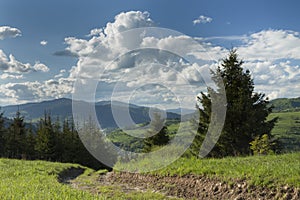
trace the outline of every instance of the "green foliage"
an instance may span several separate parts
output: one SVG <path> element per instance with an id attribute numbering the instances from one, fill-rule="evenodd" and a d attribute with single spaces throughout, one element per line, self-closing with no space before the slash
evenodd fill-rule
<path id="1" fill-rule="evenodd" d="M 38 157 L 42 159 L 50 160 L 55 161 L 58 155 L 57 149 L 57 145 L 56 141 L 58 140 L 58 136 L 56 132 L 54 130 L 52 122 L 51 117 L 49 114 L 45 113 L 44 119 L 41 119 L 38 127 L 37 134 L 37 142 L 35 148 L 38 154 Z"/>
<path id="2" fill-rule="evenodd" d="M 50 114 L 45 113 L 44 118 L 40 119 L 36 132 L 31 124 L 29 127 L 25 127 L 24 118 L 17 111 L 16 116 L 8 128 L 4 126 L 3 114 L 0 114 L 0 157 L 30 159 L 39 159 L 51 161 L 67 162 L 83 164 L 83 165 L 97 169 L 102 168 L 106 168 L 106 166 L 101 163 L 89 153 L 82 143 L 78 133 L 75 129 L 73 121 L 64 120 L 63 127 L 61 127 L 59 117 L 53 124 Z M 93 140 L 96 146 L 104 146 L 105 143 L 103 139 L 99 139 Z M 93 126 L 85 129 L 87 135 L 89 135 L 91 129 L 100 132 Z M 104 152 L 110 157 L 109 150 Z M 91 124 L 86 125 L 91 126 Z"/>
<path id="3" fill-rule="evenodd" d="M 219 88 L 221 85 L 221 81 L 224 83 L 227 101 L 226 119 L 222 132 L 219 138 L 211 138 L 212 141 L 217 140 L 217 143 L 212 150 L 209 155 L 216 157 L 230 156 L 245 155 L 249 155 L 251 152 L 249 143 L 255 139 L 255 137 L 266 134 L 271 138 L 271 131 L 277 119 L 275 118 L 267 121 L 267 117 L 272 112 L 272 107 L 268 106 L 269 101 L 263 93 L 254 93 L 254 84 L 249 70 L 243 71 L 242 65 L 243 61 L 239 60 L 236 50 L 231 50 L 227 58 L 223 60 L 222 64 L 218 67 L 216 71 L 212 71 L 212 78 Z M 199 153 L 199 149 L 207 133 L 209 124 L 212 120 L 213 116 L 211 112 L 212 100 L 217 102 L 222 94 L 221 90 L 215 90 L 211 88 L 208 88 L 208 94 L 201 93 L 201 97 L 198 97 L 198 103 L 202 105 L 202 109 L 199 105 L 198 107 L 200 114 L 198 133 L 192 146 L 193 152 Z M 220 102 L 216 105 L 222 106 L 225 102 Z"/>
<path id="4" fill-rule="evenodd" d="M 17 111 L 12 123 L 10 125 L 5 139 L 6 141 L 5 146 L 6 156 L 12 158 L 19 158 L 24 157 L 25 153 L 26 129 L 25 130 L 24 118 L 22 117 L 21 116 L 19 111 Z"/>
<path id="5" fill-rule="evenodd" d="M 273 148 L 275 145 L 275 143 L 271 141 L 268 135 L 266 134 L 265 134 L 261 136 L 257 136 L 251 143 L 250 141 L 250 149 L 252 150 L 254 155 L 265 155 L 272 154 L 274 153 Z"/>
<path id="6" fill-rule="evenodd" d="M 146 136 L 149 136 L 142 142 L 144 142 L 144 146 L 143 151 L 145 152 L 149 152 L 156 146 L 161 146 L 166 145 L 169 141 L 168 131 L 166 126 L 164 125 L 164 121 L 159 114 L 155 112 L 153 120 L 151 122 L 150 127 Z"/>
<path id="7" fill-rule="evenodd" d="M 98 128 L 95 121 L 94 122 L 91 118 L 89 119 L 88 119 L 78 131 L 80 135 L 80 138 L 85 145 L 89 152 L 93 153 L 97 158 L 102 159 L 100 158 L 105 158 L 106 163 L 104 163 L 110 165 L 108 166 L 113 166 L 117 159 L 116 150 L 113 146 L 108 143 L 103 132 Z M 97 164 L 99 165 L 99 162 L 94 158 L 90 155 L 88 156 L 81 156 L 84 162 L 90 164 L 86 166 L 92 166 Z M 104 168 L 108 168 L 103 164 L 99 166 L 101 167 Z"/>
<path id="8" fill-rule="evenodd" d="M 1 111 L 0 116 L 0 155 L 3 155 L 5 151 L 4 144 L 5 146 L 5 140 L 6 130 L 4 126 L 4 121 L 3 114 Z"/>
<path id="9" fill-rule="evenodd" d="M 126 133 L 119 129 L 117 129 L 107 135 L 107 138 L 117 146 L 124 150 L 134 152 L 142 152 L 143 146 L 143 140 L 142 138 L 134 137 Z M 129 130 L 132 132 L 134 131 L 134 134 L 136 134 L 136 131 L 134 130 Z"/>

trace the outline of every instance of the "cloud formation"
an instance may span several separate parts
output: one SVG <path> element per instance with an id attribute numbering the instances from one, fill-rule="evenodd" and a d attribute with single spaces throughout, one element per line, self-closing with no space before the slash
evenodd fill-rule
<path id="1" fill-rule="evenodd" d="M 21 36 L 21 31 L 18 29 L 13 27 L 7 26 L 0 26 L 0 40 L 2 40 L 6 38 L 14 38 L 18 36 Z"/>
<path id="2" fill-rule="evenodd" d="M 137 103 L 146 104 L 161 103 L 166 106 L 178 105 L 180 98 L 191 104 L 181 106 L 194 108 L 195 102 L 195 93 L 190 93 L 191 89 L 198 92 L 205 90 L 204 78 L 209 76 L 208 69 L 214 69 L 228 53 L 228 49 L 220 45 L 216 45 L 215 40 L 238 40 L 240 44 L 237 48 L 239 57 L 244 60 L 244 68 L 250 70 L 254 79 L 256 91 L 263 92 L 271 98 L 300 96 L 299 90 L 300 72 L 299 62 L 300 58 L 300 37 L 298 32 L 287 30 L 263 30 L 249 35 L 201 38 L 194 38 L 194 42 L 191 42 L 192 38 L 182 35 L 166 35 L 162 32 L 155 34 L 145 31 L 127 32 L 130 30 L 143 27 L 152 27 L 156 24 L 150 17 L 149 12 L 133 11 L 119 13 L 112 22 L 108 22 L 106 26 L 92 29 L 87 36 L 82 38 L 70 37 L 65 38 L 66 48 L 62 51 L 55 52 L 54 55 L 61 56 L 72 56 L 78 59 L 76 65 L 68 72 L 64 70 L 45 81 L 26 81 L 22 83 L 9 83 L 0 86 L 0 96 L 9 99 L 15 98 L 21 101 L 30 101 L 40 99 L 58 98 L 68 96 L 74 92 L 73 84 L 76 79 L 81 81 L 83 85 L 82 90 L 87 96 L 95 90 L 84 87 L 91 80 L 99 81 L 96 95 L 98 99 L 106 99 L 111 96 L 113 92 L 118 92 L 114 97 L 123 102 L 128 96 Z M 22 79 L 22 73 L 33 71 L 40 71 L 45 72 L 50 69 L 42 63 L 26 64 L 16 60 L 12 55 L 6 56 L 4 52 L 0 49 L 0 70 L 4 72 L 0 77 L 4 79 Z M 211 22 L 212 18 L 201 16 L 195 20 L 194 24 Z M 180 57 L 181 54 L 186 54 L 190 62 Z"/>
<path id="3" fill-rule="evenodd" d="M 287 97 L 291 97 L 295 96 L 297 88 L 294 83 L 299 81 L 299 68 L 297 64 L 293 64 L 290 59 L 299 61 L 300 49 L 300 42 L 299 33 L 286 30 L 265 30 L 248 35 L 205 38 L 194 38 L 202 44 L 202 49 L 196 45 L 192 46 L 189 37 L 181 36 L 155 37 L 139 37 L 136 34 L 131 37 L 126 37 L 126 41 L 118 36 L 118 32 L 127 30 L 127 27 L 134 28 L 151 26 L 155 23 L 149 18 L 149 13 L 135 12 L 131 11 L 130 13 L 122 13 L 116 16 L 114 22 L 110 22 L 104 28 L 94 29 L 90 32 L 90 39 L 79 39 L 71 37 L 65 39 L 67 46 L 66 51 L 78 55 L 78 63 L 71 71 L 70 75 L 71 79 L 76 77 L 97 79 L 101 73 L 101 81 L 111 84 L 118 82 L 122 82 L 122 95 L 120 92 L 120 99 L 129 94 L 131 88 L 135 88 L 146 83 L 151 83 L 159 77 L 167 86 L 168 82 L 175 84 L 168 89 L 190 96 L 184 92 L 185 87 L 177 88 L 178 84 L 189 86 L 192 83 L 200 84 L 201 80 L 200 76 L 207 76 L 203 73 L 198 75 L 196 68 L 200 71 L 205 68 L 214 68 L 216 64 L 198 66 L 192 63 L 188 64 L 177 59 L 160 51 L 139 51 L 127 53 L 125 57 L 117 58 L 111 65 L 111 61 L 115 59 L 117 55 L 123 55 L 132 45 L 140 48 L 149 47 L 156 49 L 171 49 L 173 53 L 179 55 L 183 52 L 190 51 L 188 54 L 198 60 L 220 62 L 228 53 L 228 49 L 210 42 L 216 39 L 235 40 L 239 40 L 241 45 L 237 47 L 240 57 L 245 61 L 244 68 L 251 71 L 254 79 L 256 91 L 263 92 L 267 94 L 270 98 Z M 199 19 L 209 22 L 212 20 L 200 16 Z M 148 67 L 141 67 L 136 70 L 141 64 Z M 157 64 L 164 66 L 158 69 Z M 194 23 L 201 23 L 197 21 Z"/>
<path id="4" fill-rule="evenodd" d="M 300 38 L 299 32 L 292 31 L 286 30 L 275 30 L 269 29 L 271 30 L 265 30 L 255 33 L 251 34 L 243 46 L 239 47 L 239 53 L 244 57 L 249 60 L 263 60 L 270 59 L 268 60 L 291 59 L 300 59 Z"/>
<path id="5" fill-rule="evenodd" d="M 11 54 L 7 57 L 5 53 L 0 49 L 0 70 L 9 73 L 26 73 L 34 71 L 40 71 L 45 72 L 49 71 L 49 68 L 44 64 L 37 62 L 33 65 L 32 65 L 28 63 L 23 63 L 19 61 L 12 55 Z"/>
<path id="6" fill-rule="evenodd" d="M 4 73 L 0 75 L 0 79 L 4 80 L 5 79 L 22 79 L 23 77 L 22 73 L 21 75 L 14 75 L 6 73 Z"/>
<path id="7" fill-rule="evenodd" d="M 43 100 L 47 99 L 60 98 L 68 96 L 69 97 L 72 92 L 73 88 L 73 80 L 66 78 L 61 78 L 57 79 L 51 79 L 44 81 L 30 81 L 20 82 L 1 84 L 0 87 L 0 95 L 3 99 L 7 99 L 11 103 L 19 103 L 34 102 Z"/>
<path id="8" fill-rule="evenodd" d="M 43 40 L 39 43 L 43 46 L 46 46 L 48 43 L 48 41 L 44 40 Z"/>
<path id="9" fill-rule="evenodd" d="M 203 16 L 205 15 L 200 15 L 197 19 L 193 20 L 193 23 L 194 25 L 199 24 L 204 24 L 212 22 L 213 19 L 211 17 Z"/>

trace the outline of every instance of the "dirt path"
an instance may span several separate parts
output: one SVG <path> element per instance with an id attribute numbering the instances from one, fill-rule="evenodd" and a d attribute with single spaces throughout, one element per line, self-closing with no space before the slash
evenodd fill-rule
<path id="1" fill-rule="evenodd" d="M 68 184 L 73 180 L 75 179 L 82 174 L 85 170 L 86 169 L 80 168 L 70 167 L 72 168 L 69 168 L 61 172 L 58 176 L 58 181 L 61 183 Z"/>
<path id="2" fill-rule="evenodd" d="M 250 186 L 247 185 L 246 181 L 240 180 L 236 180 L 230 184 L 222 182 L 216 179 L 211 179 L 204 176 L 198 176 L 190 175 L 181 177 L 177 176 L 167 177 L 163 177 L 151 175 L 144 175 L 129 173 L 111 173 L 107 175 L 111 183 L 125 183 L 131 186 L 138 186 L 144 188 L 151 188 L 155 190 L 160 191 L 168 195 L 182 198 L 187 199 L 232 199 L 237 200 L 250 199 L 248 200 L 257 199 L 277 199 L 296 200 L 300 199 L 300 190 L 295 188 L 285 187 L 277 189 L 273 189 Z"/>
<path id="3" fill-rule="evenodd" d="M 98 175 L 92 174 L 85 177 L 80 177 L 68 181 L 74 188 L 86 190 L 95 194 L 100 194 L 106 191 L 102 189 L 111 188 L 112 192 L 111 196 L 113 199 L 113 194 L 115 189 L 124 193 L 128 193 L 136 191 L 141 192 L 150 191 L 163 194 L 167 197 L 174 197 L 186 199 L 230 199 L 234 200 L 259 199 L 273 199 L 296 200 L 300 199 L 300 188 L 297 189 L 289 187 L 284 187 L 276 189 L 257 187 L 247 185 L 246 181 L 242 180 L 235 180 L 230 183 L 225 183 L 215 179 L 211 179 L 204 176 L 196 176 L 192 175 L 180 177 L 178 176 L 172 176 L 165 177 L 150 175 L 144 175 L 132 173 L 121 173 L 110 172 Z M 74 175 L 80 172 L 73 169 L 72 174 Z"/>

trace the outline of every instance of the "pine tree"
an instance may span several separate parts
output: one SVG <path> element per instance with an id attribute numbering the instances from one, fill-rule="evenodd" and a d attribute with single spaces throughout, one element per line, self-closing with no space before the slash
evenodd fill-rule
<path id="1" fill-rule="evenodd" d="M 70 121 L 66 119 L 63 124 L 62 136 L 63 152 L 63 162 L 70 162 L 75 163 L 73 162 L 78 162 L 79 158 L 78 158 L 80 155 L 81 145 L 77 140 L 77 136 L 76 138 L 77 133 L 76 133 L 72 124 L 70 126 L 69 122 Z"/>
<path id="2" fill-rule="evenodd" d="M 57 116 L 56 120 L 53 126 L 54 135 L 55 141 L 55 154 L 54 159 L 61 162 L 62 161 L 62 157 L 64 149 L 63 144 L 63 134 L 61 130 L 61 125 L 60 118 Z"/>
<path id="3" fill-rule="evenodd" d="M 212 150 L 209 155 L 219 157 L 233 155 L 248 155 L 251 153 L 250 144 L 257 136 L 260 137 L 265 134 L 272 138 L 271 131 L 277 121 L 277 117 L 267 122 L 267 117 L 272 111 L 272 107 L 267 105 L 269 104 L 268 98 L 265 98 L 265 94 L 254 92 L 254 84 L 249 70 L 244 71 L 242 67 L 243 61 L 239 60 L 236 50 L 231 50 L 227 58 L 223 59 L 222 64 L 214 71 L 212 71 L 212 78 L 218 87 L 220 83 L 219 80 L 222 80 L 225 87 L 227 102 L 226 108 L 227 107 L 225 123 L 221 134 L 217 143 Z M 199 145 L 202 144 L 207 132 L 209 123 L 211 122 L 212 115 L 211 111 L 213 98 L 218 98 L 218 90 L 208 88 L 208 94 L 201 93 L 201 97 L 198 97 L 198 102 L 202 107 L 198 106 L 200 116 L 199 123 L 198 133 L 192 146 L 194 150 L 197 149 L 199 154 Z"/>
<path id="4" fill-rule="evenodd" d="M 13 120 L 13 121 L 10 125 L 8 135 L 7 133 L 6 150 L 8 153 L 8 157 L 15 158 L 21 158 L 21 157 L 25 158 L 26 157 L 25 153 L 26 147 L 25 148 L 26 142 L 26 130 L 24 121 L 24 117 L 22 117 L 19 111 L 19 109 L 16 113 L 16 115 Z"/>
<path id="5" fill-rule="evenodd" d="M 107 143 L 105 135 L 103 131 L 98 128 L 95 121 L 91 117 L 86 121 L 84 122 L 82 127 L 80 128 L 78 132 L 76 130 L 76 140 L 78 144 L 81 144 L 80 149 L 78 155 L 80 159 L 79 163 L 85 163 L 85 166 L 87 166 L 98 169 L 101 168 L 106 168 L 110 169 L 109 165 L 110 166 L 113 166 L 117 160 L 116 149 Z M 100 163 L 104 159 L 106 163 Z M 109 166 L 105 166 L 107 163 Z M 80 133 L 80 138 L 79 136 Z"/>
<path id="6" fill-rule="evenodd" d="M 4 145 L 5 147 L 5 138 L 6 132 L 7 132 L 5 127 L 4 126 L 4 121 L 3 112 L 1 112 L 0 115 L 0 155 L 1 157 L 4 156 L 5 150 Z"/>
<path id="7" fill-rule="evenodd" d="M 54 161 L 56 158 L 56 142 L 57 140 L 56 135 L 54 131 L 52 122 L 51 118 L 49 114 L 45 113 L 44 119 L 40 119 L 40 120 L 37 132 L 37 140 L 36 142 L 35 149 L 38 153 L 40 159 L 42 159 Z"/>
<path id="8" fill-rule="evenodd" d="M 26 140 L 25 149 L 26 147 L 25 153 L 26 151 L 26 159 L 30 159 L 31 160 L 36 158 L 36 153 L 35 149 L 36 141 L 36 134 L 34 132 L 32 123 L 30 123 L 29 126 L 28 130 L 27 128 Z"/>
<path id="9" fill-rule="evenodd" d="M 167 128 L 164 124 L 164 121 L 159 114 L 160 113 L 155 112 L 154 115 L 153 121 L 151 121 L 149 130 L 147 134 L 148 136 L 150 136 L 143 140 L 144 145 L 143 152 L 149 152 L 156 146 L 161 146 L 166 145 L 169 141 L 168 129 Z"/>

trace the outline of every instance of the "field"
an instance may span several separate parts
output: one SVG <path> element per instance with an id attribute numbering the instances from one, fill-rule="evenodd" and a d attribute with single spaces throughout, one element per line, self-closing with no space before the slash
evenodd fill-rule
<path id="1" fill-rule="evenodd" d="M 91 169 L 74 164 L 66 164 L 41 161 L 30 161 L 6 159 L 0 159 L 0 200 L 39 200 L 37 199 L 45 200 L 52 199 L 75 200 L 93 200 L 98 199 L 102 200 L 107 199 L 160 199 L 166 199 L 165 195 L 153 193 L 148 191 L 139 192 L 135 191 L 130 192 L 123 194 L 119 187 L 109 186 L 95 186 L 97 180 L 100 172 L 96 172 Z M 69 185 L 60 183 L 58 180 L 62 178 L 67 171 L 71 169 L 83 169 L 84 173 L 77 178 L 78 187 L 86 188 L 88 187 L 93 188 L 93 192 L 76 189 L 73 188 Z M 101 195 L 96 195 L 96 193 L 101 193 Z"/>
<path id="2" fill-rule="evenodd" d="M 269 117 L 269 119 L 276 117 L 278 117 L 278 123 L 277 123 L 272 131 L 273 135 L 275 135 L 279 140 L 282 144 L 283 151 L 285 152 L 300 151 L 300 112 L 282 112 L 280 113 L 272 113 Z"/>
<path id="3" fill-rule="evenodd" d="M 8 200 L 13 199 L 76 199 L 125 199 L 174 199 L 158 191 L 154 192 L 148 188 L 136 189 L 140 185 L 128 185 L 125 178 L 125 188 L 114 180 L 110 181 L 103 179 L 99 182 L 99 177 L 107 173 L 105 170 L 97 171 L 74 164 L 69 164 L 55 163 L 43 161 L 31 161 L 4 159 L 0 159 L 0 199 Z M 206 177 L 206 180 L 218 180 L 233 187 L 237 183 L 242 181 L 247 183 L 247 187 L 252 188 L 262 188 L 266 191 L 273 189 L 281 191 L 279 188 L 300 188 L 300 153 L 290 153 L 290 154 L 263 156 L 239 157 L 235 158 L 231 157 L 220 159 L 209 159 L 181 158 L 169 166 L 160 170 L 145 174 L 146 176 L 163 177 L 170 180 L 180 180 L 181 176 L 185 181 L 188 174 L 195 177 Z M 69 169 L 82 170 L 81 174 L 75 179 L 71 181 L 73 187 L 69 184 L 64 184 L 59 182 L 70 176 L 65 173 L 71 170 Z M 146 160 L 138 165 L 136 162 L 131 167 L 139 168 L 143 165 L 149 165 L 153 164 L 153 160 Z M 164 186 L 177 191 L 176 183 L 171 184 L 162 183 Z M 118 177 L 119 172 L 114 172 Z M 207 181 L 206 184 L 211 184 Z M 130 167 L 124 165 L 123 167 Z"/>
<path id="4" fill-rule="evenodd" d="M 172 199 L 164 194 L 147 189 L 143 190 L 137 190 L 132 186 L 126 186 L 125 191 L 123 186 L 99 181 L 99 175 L 107 172 L 105 171 L 97 171 L 74 164 L 69 164 L 55 163 L 43 161 L 31 161 L 4 159 L 0 159 L 0 199 L 25 199 L 23 200 L 35 199 L 110 199 Z M 165 168 L 146 174 L 161 177 L 185 177 L 185 175 L 193 175 L 201 177 L 205 177 L 219 180 L 227 184 L 232 185 L 241 180 L 246 181 L 249 186 L 253 185 L 262 188 L 280 188 L 284 187 L 295 188 L 300 188 L 300 153 L 289 153 L 291 154 L 264 156 L 259 156 L 216 159 L 193 159 L 182 158 Z M 82 170 L 82 174 L 71 182 L 76 185 L 76 189 L 70 185 L 59 182 L 68 177 L 67 172 L 71 169 Z M 138 168 L 148 166 L 152 164 L 154 160 L 146 160 L 141 163 L 134 163 L 131 167 Z M 121 168 L 120 163 L 117 167 Z M 130 167 L 124 165 L 122 167 Z"/>
<path id="5" fill-rule="evenodd" d="M 3 199 L 71 199 L 94 199 L 94 196 L 86 192 L 81 191 L 73 189 L 69 187 L 58 182 L 59 174 L 65 170 L 72 167 L 76 168 L 80 165 L 68 164 L 54 163 L 42 161 L 28 161 L 18 160 L 0 159 L 0 166 L 1 169 L 0 174 L 0 198 Z"/>

